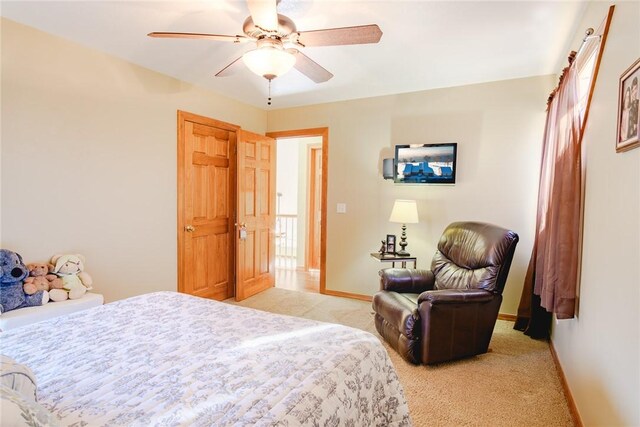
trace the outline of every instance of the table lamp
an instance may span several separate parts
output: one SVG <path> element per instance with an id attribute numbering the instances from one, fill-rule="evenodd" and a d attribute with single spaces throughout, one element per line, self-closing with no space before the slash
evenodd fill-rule
<path id="1" fill-rule="evenodd" d="M 401 240 L 399 243 L 401 250 L 395 253 L 399 256 L 408 256 L 410 255 L 405 249 L 408 244 L 406 241 L 406 223 L 419 223 L 418 216 L 417 205 L 415 200 L 401 200 L 399 199 L 395 201 L 389 220 L 391 222 L 402 224 L 402 231 Z"/>

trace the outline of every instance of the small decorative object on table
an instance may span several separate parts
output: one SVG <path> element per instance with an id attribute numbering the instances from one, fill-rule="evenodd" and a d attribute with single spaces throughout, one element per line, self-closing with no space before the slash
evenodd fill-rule
<path id="1" fill-rule="evenodd" d="M 381 246 L 378 252 L 381 254 L 385 254 L 386 252 L 386 245 L 385 240 L 382 240 L 381 242 Z"/>
<path id="2" fill-rule="evenodd" d="M 391 254 L 395 254 L 396 250 L 396 236 L 394 235 L 390 235 L 390 234 L 386 236 L 386 253 Z"/>

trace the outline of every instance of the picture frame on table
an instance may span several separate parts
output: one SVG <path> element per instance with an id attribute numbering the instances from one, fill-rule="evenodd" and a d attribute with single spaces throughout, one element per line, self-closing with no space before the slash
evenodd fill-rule
<path id="1" fill-rule="evenodd" d="M 639 111 L 640 95 L 640 57 L 621 75 L 619 82 L 618 110 L 617 121 L 616 152 L 623 152 L 640 146 L 640 115 Z"/>
<path id="2" fill-rule="evenodd" d="M 389 254 L 395 254 L 396 250 L 396 235 L 388 234 L 386 237 L 386 253 Z"/>

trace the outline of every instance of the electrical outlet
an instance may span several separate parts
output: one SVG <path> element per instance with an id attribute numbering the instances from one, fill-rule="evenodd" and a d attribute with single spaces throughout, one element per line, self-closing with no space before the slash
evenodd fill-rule
<path id="1" fill-rule="evenodd" d="M 346 203 L 337 203 L 337 213 L 340 214 L 344 214 L 347 212 L 347 208 Z"/>

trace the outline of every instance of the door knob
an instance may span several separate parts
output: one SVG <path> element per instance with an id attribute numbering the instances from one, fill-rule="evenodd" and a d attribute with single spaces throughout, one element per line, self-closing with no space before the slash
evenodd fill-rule
<path id="1" fill-rule="evenodd" d="M 187 232 L 191 232 L 195 231 L 195 227 L 191 225 L 187 225 L 186 227 L 185 225 L 185 231 Z"/>

